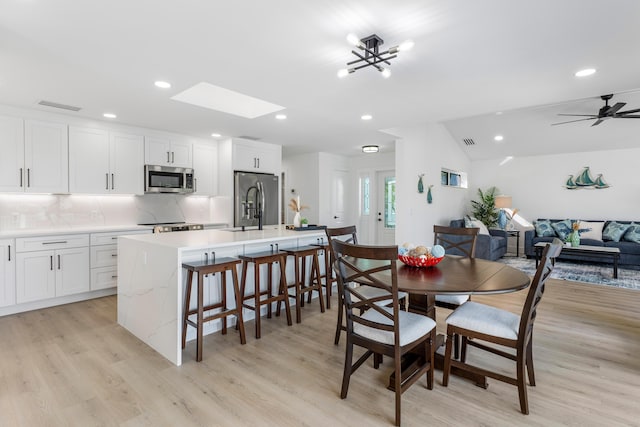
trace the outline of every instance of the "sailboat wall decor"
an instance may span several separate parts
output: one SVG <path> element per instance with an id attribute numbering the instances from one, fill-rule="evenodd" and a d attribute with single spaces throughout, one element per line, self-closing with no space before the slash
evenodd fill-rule
<path id="1" fill-rule="evenodd" d="M 602 189 L 610 187 L 610 186 L 604 179 L 602 174 L 598 174 L 595 180 L 592 175 L 588 166 L 586 166 L 574 177 L 574 175 L 570 175 L 565 184 L 565 188 L 570 189 Z"/>

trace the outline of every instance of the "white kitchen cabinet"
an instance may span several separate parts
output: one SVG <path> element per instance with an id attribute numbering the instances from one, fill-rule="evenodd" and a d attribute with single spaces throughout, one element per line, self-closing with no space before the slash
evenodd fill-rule
<path id="1" fill-rule="evenodd" d="M 12 305 L 16 303 L 15 268 L 15 243 L 13 239 L 2 239 L 0 242 L 0 295 L 0 307 Z"/>
<path id="2" fill-rule="evenodd" d="M 0 161 L 0 192 L 57 193 L 68 193 L 68 143 L 67 128 L 65 124 L 7 117 L 0 117 L 0 149 L 2 153 Z"/>
<path id="3" fill-rule="evenodd" d="M 108 194 L 144 194 L 144 145 L 142 136 L 108 131 L 100 129 L 69 127 L 69 174 L 70 178 L 69 189 L 71 193 Z"/>
<path id="4" fill-rule="evenodd" d="M 89 236 L 85 234 L 67 235 L 20 238 L 16 239 L 16 303 L 24 303 L 89 291 Z"/>
<path id="5" fill-rule="evenodd" d="M 233 169 L 239 171 L 259 172 L 264 173 L 280 174 L 281 170 L 281 146 L 274 144 L 245 140 L 233 139 Z"/>
<path id="6" fill-rule="evenodd" d="M 218 189 L 218 182 L 217 178 L 218 174 L 217 146 L 213 143 L 195 143 L 193 147 L 193 166 L 195 182 L 195 194 L 213 196 L 217 195 Z"/>
<path id="7" fill-rule="evenodd" d="M 171 166 L 189 168 L 193 168 L 192 147 L 192 143 L 189 141 L 160 137 L 145 137 L 145 163 L 151 165 Z"/>

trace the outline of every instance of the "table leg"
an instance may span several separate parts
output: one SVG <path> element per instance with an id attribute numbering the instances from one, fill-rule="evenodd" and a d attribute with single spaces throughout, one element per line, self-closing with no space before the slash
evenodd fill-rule
<path id="1" fill-rule="evenodd" d="M 619 256 L 616 252 L 616 254 L 614 254 L 613 273 L 613 277 L 617 279 L 618 277 L 618 260 Z"/>

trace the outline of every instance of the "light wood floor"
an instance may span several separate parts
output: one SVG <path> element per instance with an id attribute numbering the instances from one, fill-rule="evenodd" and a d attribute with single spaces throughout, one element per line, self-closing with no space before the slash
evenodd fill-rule
<path id="1" fill-rule="evenodd" d="M 340 400 L 339 393 L 343 364 L 344 344 L 333 346 L 336 307 L 320 315 L 317 300 L 303 309 L 303 323 L 287 327 L 283 317 L 263 321 L 262 340 L 253 339 L 253 323 L 247 323 L 248 343 L 241 347 L 236 331 L 205 337 L 204 358 L 200 364 L 194 361 L 195 343 L 188 344 L 182 367 L 175 367 L 116 324 L 116 297 L 105 298 L 0 318 L 0 426 L 95 425 L 256 426 L 387 426 L 393 423 L 394 397 L 385 387 L 391 364 L 389 360 L 376 372 L 368 361 L 352 378 L 348 399 Z M 538 386 L 529 388 L 530 416 L 520 414 L 516 387 L 490 380 L 487 391 L 454 377 L 447 389 L 441 386 L 441 371 L 436 371 L 437 380 L 433 391 L 426 390 L 426 380 L 420 380 L 402 396 L 404 426 L 447 425 L 518 426 L 522 425 L 551 426 L 556 425 L 593 426 L 640 425 L 640 292 L 552 280 L 541 304 L 535 330 L 534 354 Z M 525 293 L 473 298 L 517 312 Z M 471 347 L 469 360 L 510 371 L 510 361 L 495 362 Z M 445 310 L 438 317 L 440 327 L 445 316 Z"/>

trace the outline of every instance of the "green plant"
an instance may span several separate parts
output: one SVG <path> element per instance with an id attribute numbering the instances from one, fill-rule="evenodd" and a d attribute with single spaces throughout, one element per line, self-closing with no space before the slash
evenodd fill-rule
<path id="1" fill-rule="evenodd" d="M 302 224 L 308 224 L 308 219 L 306 218 L 302 218 L 300 222 L 302 226 Z"/>
<path id="2" fill-rule="evenodd" d="M 478 187 L 478 192 L 479 200 L 471 200 L 472 209 L 472 213 L 474 217 L 482 222 L 489 228 L 495 227 L 497 225 L 498 217 L 498 211 L 495 207 L 495 197 L 498 190 L 496 187 L 490 187 L 484 192 Z"/>

